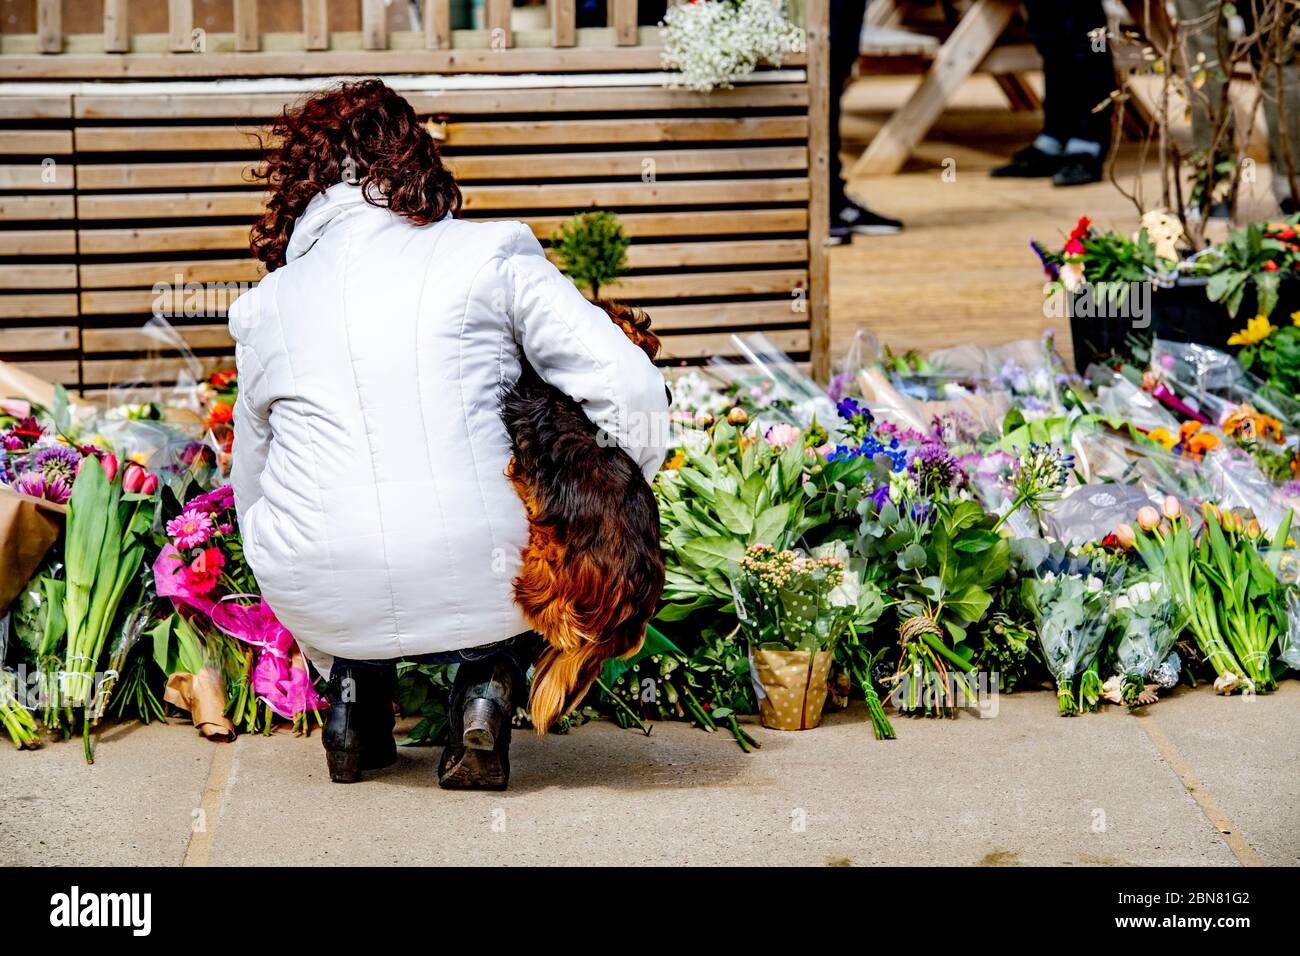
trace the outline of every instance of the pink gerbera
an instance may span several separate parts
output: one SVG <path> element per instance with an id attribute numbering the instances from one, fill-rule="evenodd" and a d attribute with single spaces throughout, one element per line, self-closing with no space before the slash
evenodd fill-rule
<path id="1" fill-rule="evenodd" d="M 166 524 L 167 534 L 172 538 L 177 548 L 186 549 L 202 545 L 209 539 L 213 526 L 211 516 L 204 512 L 188 510 Z"/>

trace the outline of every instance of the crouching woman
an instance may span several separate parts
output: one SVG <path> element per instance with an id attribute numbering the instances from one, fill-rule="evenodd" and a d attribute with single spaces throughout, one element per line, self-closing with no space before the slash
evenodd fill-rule
<path id="1" fill-rule="evenodd" d="M 519 378 L 524 363 L 580 405 L 589 419 L 621 445 L 649 479 L 662 463 L 661 429 L 645 426 L 667 414 L 663 378 L 647 357 L 552 265 L 528 228 L 519 222 L 470 223 L 457 219 L 461 192 L 408 103 L 378 80 L 331 88 L 286 112 L 276 124 L 262 177 L 269 193 L 268 210 L 252 231 L 252 250 L 269 274 L 229 310 L 239 372 L 232 479 L 246 553 L 267 601 L 329 681 L 330 714 L 323 736 L 331 779 L 348 783 L 395 760 L 393 701 L 398 660 L 457 664 L 449 743 L 439 764 L 439 783 L 448 788 L 503 788 L 508 781 L 510 720 L 538 644 L 513 600 L 512 583 L 528 533 L 524 509 L 506 474 L 511 449 L 499 412 L 500 394 Z"/>

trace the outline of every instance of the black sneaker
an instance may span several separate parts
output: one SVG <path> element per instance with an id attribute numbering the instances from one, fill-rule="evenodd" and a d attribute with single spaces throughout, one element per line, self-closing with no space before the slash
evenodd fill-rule
<path id="1" fill-rule="evenodd" d="M 841 241 L 848 241 L 852 234 L 865 235 L 892 235 L 902 231 L 903 225 L 901 221 L 878 214 L 847 198 L 838 210 L 832 209 L 831 222 L 831 240 L 835 239 L 837 235 L 844 237 Z"/>
<path id="2" fill-rule="evenodd" d="M 1292 197 L 1287 197 L 1280 200 L 1280 206 L 1282 214 L 1287 217 L 1295 215 L 1298 207 L 1296 202 Z"/>
<path id="3" fill-rule="evenodd" d="M 996 178 L 1044 178 L 1053 176 L 1061 167 L 1064 156 L 1049 154 L 1032 145 L 1015 152 L 1008 164 L 994 169 L 989 173 Z"/>
<path id="4" fill-rule="evenodd" d="M 1065 156 L 1060 167 L 1052 177 L 1053 186 L 1075 186 L 1099 182 L 1102 178 L 1102 158 L 1089 153 L 1070 153 Z"/>

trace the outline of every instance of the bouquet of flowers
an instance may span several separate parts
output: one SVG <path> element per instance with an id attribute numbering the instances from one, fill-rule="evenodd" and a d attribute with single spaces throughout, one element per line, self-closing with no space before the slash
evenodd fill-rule
<path id="1" fill-rule="evenodd" d="M 178 610 L 185 608 L 190 625 L 239 642 L 224 641 L 207 659 L 221 661 L 234 725 L 250 731 L 269 730 L 270 716 L 259 712 L 259 702 L 275 714 L 292 721 L 296 733 L 306 732 L 309 712 L 319 721 L 323 699 L 317 694 L 305 662 L 292 637 L 260 595 L 253 573 L 244 558 L 242 540 L 236 528 L 233 490 L 227 485 L 189 500 L 180 513 L 166 523 L 167 541 L 153 564 L 158 597 L 171 599 Z M 188 637 L 183 628 L 179 633 L 182 640 Z M 199 675 L 181 670 L 196 679 Z"/>
<path id="2" fill-rule="evenodd" d="M 1059 713 L 1063 716 L 1072 716 L 1080 712 L 1095 709 L 1101 689 L 1096 660 L 1103 643 L 1109 619 L 1110 594 L 1122 581 L 1125 566 L 1075 557 L 1047 558 L 1022 584 L 1022 598 L 1034 617 L 1046 664 L 1057 684 Z"/>
<path id="3" fill-rule="evenodd" d="M 1131 708 L 1150 701 L 1148 682 L 1169 655 L 1186 622 L 1186 614 L 1174 599 L 1170 589 L 1158 576 L 1149 573 L 1129 584 L 1112 602 L 1112 620 L 1119 635 L 1117 647 L 1117 664 L 1122 683 L 1120 694 L 1122 702 Z"/>

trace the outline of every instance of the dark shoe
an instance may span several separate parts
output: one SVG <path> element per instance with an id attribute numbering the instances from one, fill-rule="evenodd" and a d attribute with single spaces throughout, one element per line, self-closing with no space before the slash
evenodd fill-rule
<path id="1" fill-rule="evenodd" d="M 449 719 L 449 743 L 442 753 L 439 765 L 439 786 L 445 789 L 506 789 L 509 777 L 509 749 L 516 692 L 522 685 L 522 679 L 506 660 L 477 662 L 469 660 L 459 665 L 452 696 Z"/>
<path id="2" fill-rule="evenodd" d="M 838 207 L 832 207 L 831 224 L 831 238 L 834 239 L 838 233 L 845 241 L 853 235 L 889 235 L 901 232 L 903 225 L 901 221 L 878 214 L 846 198 Z"/>
<path id="3" fill-rule="evenodd" d="M 1052 177 L 1053 186 L 1075 186 L 1099 182 L 1102 178 L 1102 158 L 1088 153 L 1073 153 L 1065 155 L 1061 166 Z"/>
<path id="4" fill-rule="evenodd" d="M 1212 220 L 1231 220 L 1231 207 L 1229 203 L 1225 201 L 1219 201 L 1212 204 L 1209 210 L 1209 218 Z"/>
<path id="5" fill-rule="evenodd" d="M 996 178 L 1044 178 L 1053 176 L 1061 167 L 1064 156 L 1049 154 L 1031 145 L 1015 153 L 1008 164 L 994 169 L 989 173 Z"/>
<path id="6" fill-rule="evenodd" d="M 396 745 L 393 735 L 394 721 L 393 702 L 396 691 L 396 668 L 366 667 L 345 668 L 331 675 L 327 688 L 329 713 L 322 736 L 330 778 L 333 782 L 348 783 L 360 781 L 363 770 L 373 770 L 388 766 L 396 761 Z"/>
<path id="7" fill-rule="evenodd" d="M 1290 217 L 1296 214 L 1298 206 L 1295 200 L 1289 196 L 1280 200 L 1280 206 L 1283 216 Z"/>

